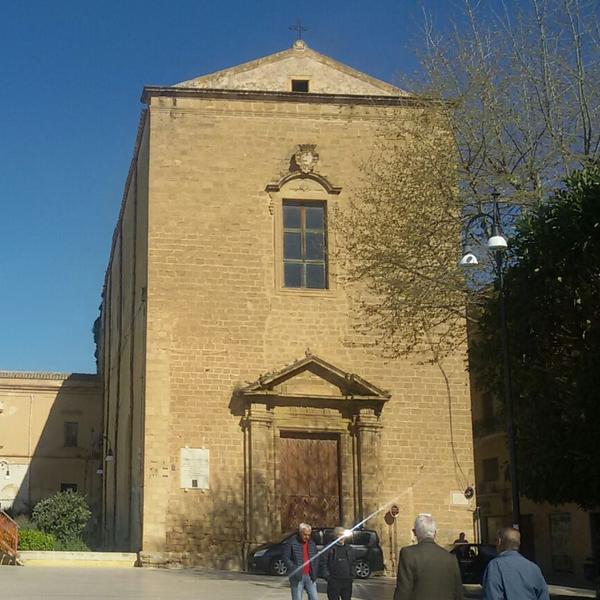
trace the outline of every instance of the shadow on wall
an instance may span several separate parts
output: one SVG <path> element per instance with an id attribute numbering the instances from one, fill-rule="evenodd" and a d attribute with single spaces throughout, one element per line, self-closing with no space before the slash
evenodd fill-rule
<path id="1" fill-rule="evenodd" d="M 252 517 L 246 505 L 242 481 L 236 483 L 227 478 L 227 474 L 222 475 L 218 474 L 211 474 L 211 491 L 189 490 L 182 514 L 175 516 L 173 510 L 168 510 L 173 516 L 167 535 L 167 548 L 172 552 L 182 554 L 182 563 L 193 565 L 201 565 L 207 568 L 237 571 L 246 569 L 248 552 L 255 545 L 249 537 L 251 528 L 249 521 Z M 255 501 L 260 502 L 261 489 L 266 489 L 264 485 L 257 490 Z"/>
<path id="2" fill-rule="evenodd" d="M 37 502 L 60 491 L 73 490 L 86 495 L 92 512 L 90 531 L 96 532 L 100 512 L 101 488 L 102 475 L 97 472 L 102 466 L 101 454 L 102 444 L 102 413 L 98 376 L 84 374 L 0 373 L 0 507 L 13 515 L 29 515 Z"/>
<path id="3" fill-rule="evenodd" d="M 167 532 L 166 547 L 171 552 L 182 554 L 182 562 L 192 564 L 201 564 L 206 567 L 225 569 L 239 569 L 239 548 L 243 533 L 243 505 L 240 495 L 230 488 L 223 486 L 221 477 L 211 474 L 211 490 L 187 490 L 185 501 L 176 513 L 175 506 L 169 507 L 168 511 L 171 517 Z"/>

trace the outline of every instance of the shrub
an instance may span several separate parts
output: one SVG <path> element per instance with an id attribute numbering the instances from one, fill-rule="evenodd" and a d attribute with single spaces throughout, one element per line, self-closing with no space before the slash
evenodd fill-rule
<path id="1" fill-rule="evenodd" d="M 25 529 L 19 531 L 19 538 L 18 549 L 24 551 L 50 551 L 54 550 L 56 541 L 53 535 L 34 529 Z"/>
<path id="2" fill-rule="evenodd" d="M 57 540 L 55 547 L 55 550 L 59 551 L 82 552 L 88 552 L 91 550 L 84 541 L 79 538 L 75 538 L 77 539 L 65 540 L 66 541 Z"/>
<path id="3" fill-rule="evenodd" d="M 84 496 L 76 492 L 60 492 L 39 502 L 33 510 L 32 520 L 40 530 L 54 535 L 56 539 L 62 542 L 79 539 L 91 515 L 87 502 Z"/>

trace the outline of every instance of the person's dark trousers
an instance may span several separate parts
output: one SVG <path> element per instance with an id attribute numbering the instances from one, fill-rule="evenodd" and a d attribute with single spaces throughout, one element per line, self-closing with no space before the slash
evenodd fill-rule
<path id="1" fill-rule="evenodd" d="M 328 580 L 327 593 L 328 600 L 351 600 L 352 590 L 352 579 L 337 579 L 331 578 Z"/>

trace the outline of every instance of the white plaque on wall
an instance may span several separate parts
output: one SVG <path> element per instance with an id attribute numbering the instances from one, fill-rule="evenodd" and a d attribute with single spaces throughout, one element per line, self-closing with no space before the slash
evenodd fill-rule
<path id="1" fill-rule="evenodd" d="M 456 506 L 469 506 L 469 499 L 465 497 L 464 492 L 460 491 L 452 491 L 451 494 L 451 505 Z"/>
<path id="2" fill-rule="evenodd" d="M 180 487 L 187 489 L 197 489 L 204 490 L 209 489 L 209 449 L 182 448 L 180 456 Z"/>

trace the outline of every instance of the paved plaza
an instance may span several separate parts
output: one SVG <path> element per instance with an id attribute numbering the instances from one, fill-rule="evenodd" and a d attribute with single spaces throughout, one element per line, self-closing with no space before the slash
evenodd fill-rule
<path id="1" fill-rule="evenodd" d="M 62 568 L 40 567 L 0 567 L 0 599 L 25 600 L 59 599 L 64 600 L 110 600 L 114 599 L 147 600 L 289 600 L 290 593 L 285 581 L 277 578 L 236 573 L 206 571 L 194 569 L 178 570 L 83 568 L 72 567 Z M 374 578 L 367 581 L 355 582 L 353 598 L 357 600 L 392 600 L 394 580 L 390 578 Z M 575 597 L 594 598 L 590 591 L 578 591 L 554 587 L 552 599 Z M 480 597 L 479 586 L 465 586 L 466 598 L 475 599 Z M 319 598 L 326 598 L 324 581 L 319 581 Z"/>

